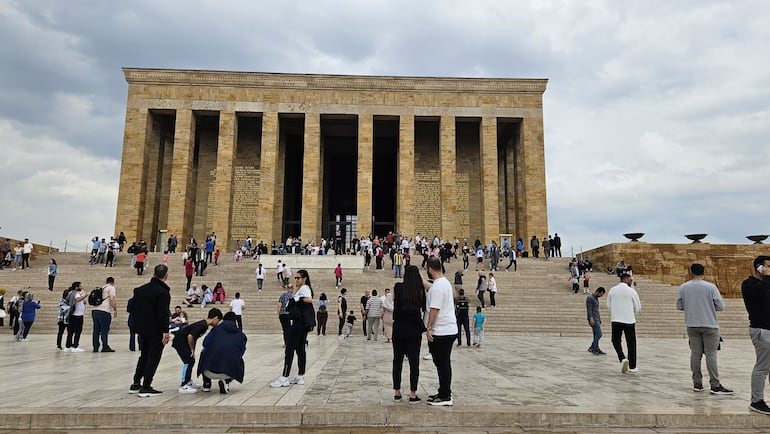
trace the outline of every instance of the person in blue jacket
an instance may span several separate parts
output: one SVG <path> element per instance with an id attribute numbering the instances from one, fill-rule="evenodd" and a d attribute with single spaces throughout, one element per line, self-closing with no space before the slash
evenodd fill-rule
<path id="1" fill-rule="evenodd" d="M 199 358 L 197 374 L 203 377 L 202 392 L 210 392 L 212 379 L 218 379 L 221 394 L 229 394 L 229 384 L 234 379 L 242 384 L 244 375 L 244 363 L 243 358 L 246 348 L 247 337 L 236 325 L 236 315 L 232 312 L 227 312 L 220 324 L 213 328 L 203 340 L 203 349 Z"/>
<path id="2" fill-rule="evenodd" d="M 34 295 L 30 292 L 26 292 L 24 297 L 24 301 L 22 310 L 21 315 L 21 320 L 24 325 L 24 330 L 20 340 L 26 341 L 30 329 L 35 320 L 36 316 L 36 310 L 41 308 L 41 305 L 37 302 L 33 301 Z"/>

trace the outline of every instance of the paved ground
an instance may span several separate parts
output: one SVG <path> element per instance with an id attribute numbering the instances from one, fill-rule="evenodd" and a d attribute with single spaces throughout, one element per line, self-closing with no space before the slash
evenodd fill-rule
<path id="1" fill-rule="evenodd" d="M 272 389 L 267 385 L 280 373 L 283 355 L 280 335 L 250 335 L 246 357 L 246 378 L 244 384 L 234 383 L 229 396 L 215 392 L 181 396 L 176 390 L 182 365 L 173 349 L 166 348 L 154 385 L 164 392 L 160 397 L 142 398 L 127 393 L 137 355 L 127 350 L 127 335 L 116 335 L 109 338 L 116 353 L 66 353 L 54 351 L 55 336 L 31 334 L 28 342 L 15 343 L 5 327 L 0 335 L 0 364 L 3 370 L 3 398 L 0 402 L 0 429 L 23 428 L 101 428 L 110 430 L 151 429 L 169 430 L 202 427 L 204 431 L 260 431 L 267 425 L 277 432 L 300 432 L 313 426 L 315 430 L 366 427 L 369 432 L 416 430 L 478 432 L 562 430 L 569 432 L 615 432 L 622 426 L 625 432 L 670 432 L 687 428 L 698 432 L 718 428 L 726 432 L 770 430 L 770 417 L 748 412 L 750 374 L 755 353 L 748 338 L 725 341 L 719 357 L 723 385 L 736 391 L 734 397 L 692 392 L 686 339 L 639 338 L 639 373 L 622 374 L 607 337 L 601 342 L 608 356 L 594 356 L 585 351 L 590 343 L 584 338 L 487 336 L 484 348 L 455 347 L 452 355 L 454 408 L 393 403 L 391 377 L 392 352 L 389 343 L 367 341 L 359 334 L 341 342 L 334 336 L 310 336 L 306 385 Z M 418 395 L 424 398 L 436 391 L 438 381 L 431 361 L 422 360 Z M 408 366 L 404 366 L 404 389 L 408 389 Z"/>

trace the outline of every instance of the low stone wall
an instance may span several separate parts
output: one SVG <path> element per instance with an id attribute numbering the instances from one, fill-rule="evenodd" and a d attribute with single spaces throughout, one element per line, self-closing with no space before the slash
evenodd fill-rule
<path id="1" fill-rule="evenodd" d="M 631 265 L 636 275 L 670 284 L 678 285 L 688 280 L 690 264 L 697 262 L 703 264 L 706 270 L 706 279 L 716 284 L 725 298 L 741 298 L 740 288 L 742 281 L 752 273 L 752 260 L 759 255 L 770 255 L 770 245 L 760 244 L 741 245 L 737 244 L 712 244 L 708 243 L 686 244 L 664 244 L 636 242 L 610 244 L 586 251 L 582 255 L 592 260 L 594 272 L 602 271 L 610 267 L 614 270 L 617 263 L 623 260 L 627 265 Z"/>
<path id="2" fill-rule="evenodd" d="M 260 255 L 260 261 L 267 270 L 275 270 L 277 265 L 277 261 L 280 260 L 284 263 L 289 265 L 293 273 L 300 269 L 306 269 L 310 270 L 319 269 L 325 269 L 332 270 L 336 268 L 337 264 L 341 264 L 344 273 L 363 273 L 364 261 L 363 256 L 349 255 L 302 255 L 292 254 L 290 255 Z M 374 265 L 375 261 L 372 257 L 372 268 Z M 389 267 L 389 259 L 386 261 Z"/>
<path id="3" fill-rule="evenodd" d="M 34 260 L 38 257 L 44 256 L 50 253 L 58 253 L 59 249 L 55 247 L 50 247 L 50 249 L 48 245 L 37 244 L 33 242 L 33 251 L 31 255 L 30 260 Z M 11 238 L 4 237 L 0 236 L 0 248 L 6 239 L 10 242 L 11 250 L 19 243 L 24 243 L 24 240 L 18 240 Z"/>

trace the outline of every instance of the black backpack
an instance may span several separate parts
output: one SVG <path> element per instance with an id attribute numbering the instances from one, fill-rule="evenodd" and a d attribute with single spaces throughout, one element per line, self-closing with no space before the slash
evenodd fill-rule
<path id="1" fill-rule="evenodd" d="M 469 310 L 469 305 L 467 297 L 457 298 L 455 305 L 458 312 L 459 313 L 467 313 Z"/>
<path id="2" fill-rule="evenodd" d="M 100 306 L 103 301 L 103 287 L 95 287 L 90 293 L 88 297 L 88 304 L 92 306 Z"/>

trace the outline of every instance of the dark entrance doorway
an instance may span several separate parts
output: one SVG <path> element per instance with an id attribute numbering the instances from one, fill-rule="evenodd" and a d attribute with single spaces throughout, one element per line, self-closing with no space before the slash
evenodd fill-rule
<path id="1" fill-rule="evenodd" d="M 295 237 L 300 236 L 302 203 L 302 192 L 304 141 L 304 116 L 279 115 L 279 158 L 284 159 L 278 165 L 281 169 L 278 176 L 283 175 L 283 187 L 282 220 L 283 224 L 281 240 L 277 240 L 277 244 L 281 244 L 290 236 Z"/>
<path id="2" fill-rule="evenodd" d="M 390 232 L 395 230 L 397 185 L 399 130 L 399 122 L 397 118 L 381 117 L 374 117 L 373 177 L 372 196 L 373 235 L 384 237 Z"/>
<path id="3" fill-rule="evenodd" d="M 356 116 L 336 115 L 323 115 L 321 119 L 320 130 L 321 134 L 323 169 L 323 190 L 322 227 L 328 229 L 322 236 L 333 243 L 339 231 L 341 240 L 349 240 L 355 237 L 356 231 L 355 219 L 357 211 L 358 131 L 358 120 Z M 350 246 L 348 241 L 344 246 Z"/>

